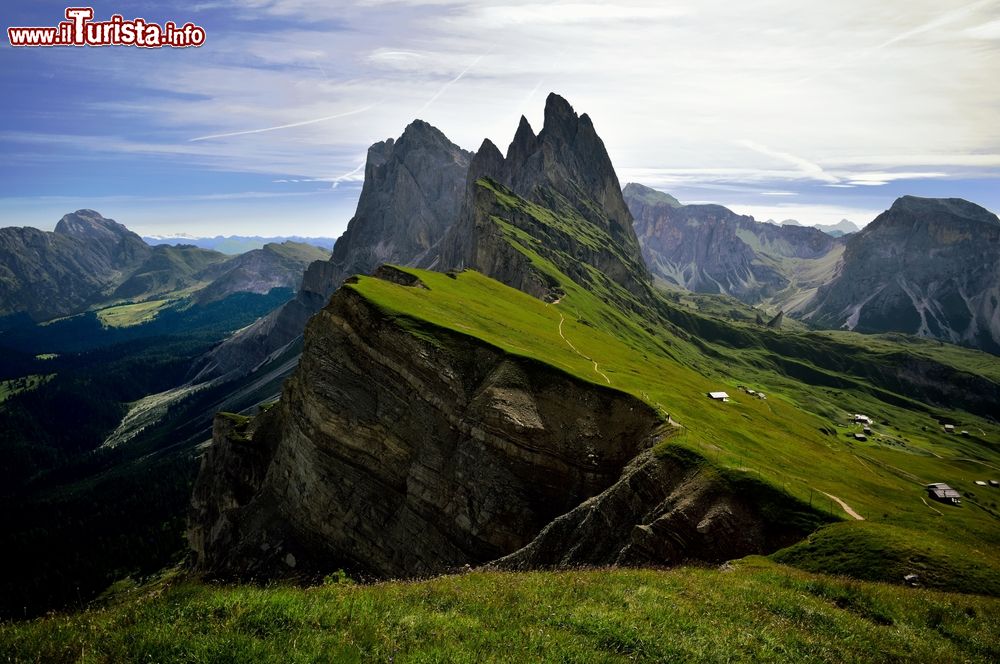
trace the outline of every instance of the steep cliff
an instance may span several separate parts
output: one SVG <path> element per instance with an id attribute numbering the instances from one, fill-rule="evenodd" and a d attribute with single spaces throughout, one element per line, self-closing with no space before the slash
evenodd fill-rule
<path id="1" fill-rule="evenodd" d="M 771 551 L 804 535 L 826 519 L 794 499 L 739 472 L 723 475 L 696 454 L 658 443 L 678 430 L 660 408 L 614 387 L 633 372 L 604 366 L 580 351 L 606 340 L 605 354 L 616 355 L 622 343 L 583 323 L 567 324 L 557 305 L 547 305 L 471 271 L 450 276 L 384 267 L 374 276 L 348 281 L 308 324 L 302 358 L 279 403 L 252 421 L 220 414 L 194 492 L 188 532 L 197 572 L 220 578 L 308 577 L 341 568 L 377 578 L 422 576 L 498 560 L 503 566 L 538 567 L 579 564 L 670 564 L 687 559 L 710 560 Z"/>
<path id="2" fill-rule="evenodd" d="M 818 325 L 867 332 L 900 331 L 967 345 L 1000 354 L 1000 218 L 979 206 L 960 199 L 930 199 L 908 196 L 902 197 L 864 229 L 850 237 L 835 278 L 799 309 L 803 318 Z"/>
<path id="3" fill-rule="evenodd" d="M 722 477 L 713 469 L 702 468 L 698 459 L 673 448 L 663 452 L 643 451 L 624 470 L 621 477 L 613 486 L 550 523 L 529 545 L 491 564 L 494 568 L 520 570 L 543 568 L 616 565 L 629 566 L 659 566 L 677 564 L 687 561 L 721 562 L 752 554 L 765 554 L 791 544 L 830 519 L 811 510 L 808 506 L 748 477 Z"/>
<path id="4" fill-rule="evenodd" d="M 197 570 L 221 577 L 251 577 L 327 571 L 340 566 L 382 577 L 427 575 L 465 564 L 480 564 L 513 552 L 530 542 L 550 521 L 612 485 L 630 459 L 653 443 L 661 420 L 654 410 L 630 396 L 577 379 L 552 366 L 504 352 L 476 338 L 440 328 L 418 330 L 409 322 L 387 314 L 347 285 L 309 322 L 301 364 L 285 388 L 280 403 L 256 421 L 235 428 L 225 415 L 217 420 L 215 441 L 206 455 L 194 494 L 190 536 Z M 381 276 L 417 289 L 423 284 L 387 269 Z"/>
<path id="5" fill-rule="evenodd" d="M 634 297 L 647 297 L 649 274 L 643 262 L 629 212 L 610 158 L 588 115 L 578 115 L 564 98 L 551 93 L 546 102 L 543 129 L 536 135 L 523 116 L 505 157 L 489 140 L 485 140 L 469 168 L 465 198 L 459 220 L 442 242 L 439 265 L 446 268 L 474 268 L 507 284 L 541 297 L 558 298 L 542 270 L 517 246 L 529 243 L 536 253 L 581 284 L 592 288 L 601 286 L 594 270 L 610 279 Z"/>
<path id="6" fill-rule="evenodd" d="M 355 214 L 344 233 L 337 241 L 330 260 L 313 262 L 306 271 L 296 298 L 280 309 L 235 335 L 202 360 L 194 378 L 194 383 L 246 375 L 300 337 L 308 319 L 322 307 L 344 279 L 355 274 L 367 274 L 383 263 L 410 265 L 426 260 L 458 217 L 471 155 L 449 141 L 439 130 L 420 120 L 414 120 L 397 140 L 391 139 L 372 145 L 368 150 L 363 188 Z"/>

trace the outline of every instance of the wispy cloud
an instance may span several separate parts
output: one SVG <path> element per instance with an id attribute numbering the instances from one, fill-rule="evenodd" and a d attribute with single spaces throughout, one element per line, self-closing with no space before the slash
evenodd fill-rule
<path id="1" fill-rule="evenodd" d="M 478 56 L 456 76 L 452 79 L 448 81 L 422 106 L 418 110 L 416 113 L 417 117 L 426 110 L 446 91 L 453 85 L 459 81 L 475 67 L 489 52 Z"/>
<path id="2" fill-rule="evenodd" d="M 247 130 L 236 131 L 197 137 L 189 139 L 189 142 L 194 142 L 263 133 L 300 127 L 330 121 L 336 119 L 358 114 L 363 113 L 371 109 L 375 105 L 370 105 L 365 107 L 332 115 L 291 123 L 269 127 Z"/>
<path id="3" fill-rule="evenodd" d="M 785 152 L 779 151 L 749 140 L 739 140 L 737 144 L 771 158 L 789 163 L 797 167 L 803 176 L 828 183 L 838 183 L 840 178 L 828 173 L 819 165 L 807 159 Z"/>
<path id="4" fill-rule="evenodd" d="M 78 183 L 82 193 L 130 183 L 130 166 L 168 162 L 191 172 L 192 189 L 230 176 L 234 190 L 248 187 L 231 174 L 250 174 L 285 190 L 315 184 L 335 198 L 355 196 L 364 171 L 359 157 L 371 143 L 396 135 L 418 114 L 464 148 L 475 149 L 486 135 L 499 145 L 508 143 L 521 113 L 540 129 L 542 92 L 557 91 L 592 117 L 624 182 L 634 180 L 728 200 L 783 202 L 825 195 L 850 201 L 886 196 L 920 181 L 948 195 L 966 195 L 995 208 L 1000 204 L 1000 187 L 974 185 L 1000 178 L 1000 6 L 985 1 L 855 0 L 804 6 L 791 0 L 736 4 L 719 0 L 575 2 L 436 0 L 368 0 L 351 4 L 304 0 L 212 0 L 197 10 L 227 15 L 210 34 L 211 47 L 187 53 L 137 53 L 121 50 L 1 52 L 0 78 L 10 90 L 29 85 L 25 70 L 49 76 L 50 100 L 24 96 L 8 100 L 0 147 L 8 157 L 0 188 L 17 195 L 28 180 L 41 193 Z M 174 0 L 162 4 L 167 14 L 192 11 Z"/>
<path id="5" fill-rule="evenodd" d="M 979 0 L 979 1 L 945 12 L 915 27 L 897 34 L 876 46 L 874 50 L 882 49 L 931 31 L 938 30 L 970 16 L 979 9 L 996 5 L 996 0 Z"/>

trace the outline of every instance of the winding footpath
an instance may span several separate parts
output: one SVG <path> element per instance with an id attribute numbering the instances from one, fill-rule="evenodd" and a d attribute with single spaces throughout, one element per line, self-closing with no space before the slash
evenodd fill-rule
<path id="1" fill-rule="evenodd" d="M 558 327 L 558 332 L 560 336 L 575 353 L 581 357 L 593 363 L 594 371 L 602 377 L 610 386 L 611 382 L 608 376 L 599 369 L 599 366 L 597 361 L 579 351 L 563 333 L 563 325 L 565 320 L 564 316 L 560 312 L 560 321 Z M 558 300 L 554 303 L 554 304 L 558 304 Z"/>
<path id="2" fill-rule="evenodd" d="M 848 515 L 857 520 L 864 520 L 864 518 L 840 498 L 824 491 L 819 491 L 838 503 Z"/>

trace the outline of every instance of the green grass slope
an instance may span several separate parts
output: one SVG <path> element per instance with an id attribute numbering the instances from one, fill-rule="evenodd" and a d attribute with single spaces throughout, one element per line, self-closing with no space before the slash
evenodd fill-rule
<path id="1" fill-rule="evenodd" d="M 904 529 L 913 539 L 931 531 L 960 551 L 974 549 L 995 562 L 1000 535 L 996 496 L 973 483 L 1000 467 L 997 424 L 962 411 L 935 408 L 884 390 L 833 389 L 781 373 L 766 345 L 742 349 L 711 344 L 668 326 L 656 326 L 635 312 L 624 312 L 594 293 L 580 287 L 527 247 L 530 240 L 511 231 L 511 241 L 519 244 L 536 266 L 558 281 L 566 296 L 550 305 L 471 271 L 449 275 L 410 269 L 428 288 L 410 288 L 366 276 L 345 287 L 354 289 L 415 334 L 433 341 L 439 328 L 474 336 L 507 352 L 546 362 L 586 381 L 630 393 L 652 405 L 681 426 L 670 442 L 688 449 L 718 467 L 748 473 L 793 496 L 852 523 L 843 524 L 849 534 L 857 523 L 841 502 L 864 519 Z M 965 492 L 982 493 L 960 508 L 927 504 L 922 484 L 945 480 Z M 854 440 L 848 413 L 865 412 L 876 418 L 877 433 L 863 443 Z M 969 438 L 943 434 L 940 418 L 954 419 L 981 433 Z M 712 402 L 705 393 L 725 389 L 735 398 L 729 403 Z M 740 384 L 768 393 L 768 400 L 755 399 L 737 390 Z M 748 328 L 745 334 L 780 335 L 784 334 Z"/>
<path id="2" fill-rule="evenodd" d="M 87 662 L 155 661 L 160 662 L 658 662 L 793 662 L 996 661 L 1000 656 L 1000 600 L 828 578 L 750 558 L 725 569 L 681 568 L 669 571 L 603 570 L 536 573 L 472 573 L 420 582 L 353 585 L 331 577 L 329 585 L 307 589 L 288 587 L 222 587 L 165 581 L 130 589 L 123 584 L 105 606 L 73 615 L 0 626 L 0 650 L 10 661 Z"/>

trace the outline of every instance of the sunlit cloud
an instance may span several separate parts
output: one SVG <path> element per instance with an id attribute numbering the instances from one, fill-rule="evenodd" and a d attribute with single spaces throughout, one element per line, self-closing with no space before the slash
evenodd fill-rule
<path id="1" fill-rule="evenodd" d="M 544 95 L 555 90 L 592 118 L 624 183 L 634 181 L 732 205 L 841 198 L 845 209 L 884 210 L 903 186 L 941 185 L 936 191 L 972 197 L 992 208 L 1000 207 L 1000 188 L 949 191 L 943 184 L 1000 178 L 1000 13 L 997 2 L 890 0 L 876 5 L 860 0 L 806 6 L 786 0 L 733 3 L 719 0 L 598 2 L 371 0 L 350 4 L 303 0 L 219 0 L 163 9 L 163 13 L 224 12 L 205 49 L 179 54 L 113 51 L 2 53 L 4 77 L 25 66 L 102 86 L 98 95 L 53 85 L 66 101 L 50 104 L 27 125 L 8 128 L 0 137 L 11 168 L 37 164 L 40 181 L 56 164 L 156 160 L 205 173 L 261 175 L 276 188 L 318 187 L 350 209 L 364 175 L 363 156 L 371 143 L 398 135 L 415 116 L 432 123 L 463 148 L 475 150 L 486 136 L 502 147 L 510 141 L 522 113 L 540 130 Z M 19 101 L 8 100 L 9 116 L 17 115 Z M 344 225 L 350 212 L 324 223 Z M 113 177 L 89 186 L 110 188 Z"/>

